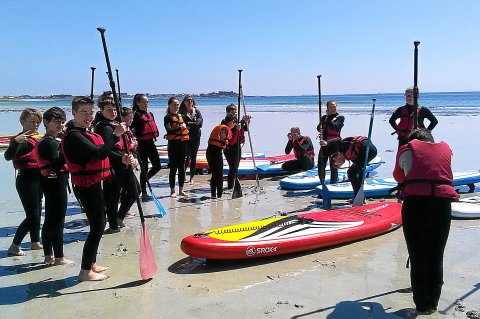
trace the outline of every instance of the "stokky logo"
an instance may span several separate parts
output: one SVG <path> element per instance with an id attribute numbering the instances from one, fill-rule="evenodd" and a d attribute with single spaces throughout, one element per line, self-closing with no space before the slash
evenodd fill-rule
<path id="1" fill-rule="evenodd" d="M 272 253 L 277 251 L 277 247 L 270 247 L 256 248 L 251 246 L 246 249 L 246 255 L 248 256 L 252 256 L 258 254 L 263 254 Z"/>

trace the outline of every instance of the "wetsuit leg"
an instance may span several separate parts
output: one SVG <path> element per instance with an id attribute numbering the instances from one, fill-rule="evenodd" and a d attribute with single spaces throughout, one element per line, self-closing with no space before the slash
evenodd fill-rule
<path id="1" fill-rule="evenodd" d="M 289 160 L 291 161 L 286 161 L 286 162 L 282 164 L 282 169 L 287 172 L 294 172 L 302 170 L 302 165 L 299 160 Z"/>
<path id="2" fill-rule="evenodd" d="M 331 157 L 326 157 L 324 161 L 325 165 L 326 165 L 327 160 L 329 161 L 330 169 L 330 184 L 334 184 L 338 182 L 338 168 L 334 165 L 332 160 Z"/>
<path id="3" fill-rule="evenodd" d="M 125 180 L 126 171 L 125 167 L 115 167 L 113 176 L 109 180 L 104 180 L 103 185 L 105 204 L 106 215 L 108 219 L 109 229 L 118 229 L 118 213 L 118 205 L 120 198 L 121 194 L 121 190 L 123 183 L 124 178 Z"/>
<path id="4" fill-rule="evenodd" d="M 118 210 L 118 216 L 120 219 L 124 219 L 127 213 L 136 201 L 136 197 L 134 187 L 138 188 L 136 194 L 140 194 L 141 190 L 139 182 L 134 174 L 129 173 L 124 180 L 124 184 L 122 186 L 122 191 L 120 201 L 120 207 Z"/>
<path id="5" fill-rule="evenodd" d="M 147 148 L 146 143 L 142 141 L 138 141 L 138 151 L 139 161 L 141 161 L 141 167 L 140 182 L 142 193 L 146 194 L 146 184 L 148 172 L 148 161 Z"/>
<path id="6" fill-rule="evenodd" d="M 437 307 L 443 283 L 443 255 L 448 237 L 450 226 L 450 221 L 451 205 L 448 199 L 435 197 L 417 196 L 408 196 L 405 200 L 402 207 L 402 215 L 403 229 L 410 258 L 411 264 L 411 282 L 414 301 L 418 311 L 424 311 Z"/>
<path id="7" fill-rule="evenodd" d="M 211 189 L 211 197 L 221 197 L 223 192 L 223 160 L 221 148 L 211 145 L 207 149 L 206 155 L 208 163 L 210 169 L 212 174 L 210 183 Z"/>
<path id="8" fill-rule="evenodd" d="M 323 149 L 321 149 L 318 156 L 318 167 L 317 165 L 318 171 L 318 175 L 320 180 L 324 180 L 325 178 L 325 171 L 328 157 L 325 157 L 323 153 Z M 323 159 L 323 167 L 319 164 L 322 162 Z"/>
<path id="9" fill-rule="evenodd" d="M 237 145 L 231 145 L 231 146 L 224 150 L 224 153 L 229 166 L 228 183 L 227 182 L 228 189 L 232 189 L 234 186 L 234 181 L 237 174 L 239 163 L 239 161 L 241 153 L 239 153 L 239 149 Z"/>
<path id="10" fill-rule="evenodd" d="M 200 144 L 200 138 L 194 138 L 187 141 L 187 158 L 189 162 L 190 167 L 190 171 L 189 176 L 190 174 L 190 179 L 192 179 L 196 173 L 196 167 L 197 155 Z M 186 160 L 186 164 L 187 166 L 187 162 Z"/>
<path id="11" fill-rule="evenodd" d="M 42 177 L 41 181 L 45 197 L 45 218 L 44 225 L 42 229 L 42 238 L 44 245 L 44 251 L 45 255 L 54 255 L 56 259 L 64 257 L 63 246 L 63 240 L 65 216 L 67 205 L 67 194 L 68 174 L 64 173 L 55 178 Z M 48 226 L 46 230 L 46 225 Z"/>
<path id="12" fill-rule="evenodd" d="M 170 188 L 175 188 L 175 176 L 178 169 L 178 177 L 179 187 L 183 187 L 185 179 L 185 165 L 186 147 L 186 143 L 178 140 L 168 141 L 168 151 L 170 168 L 169 177 L 169 182 Z"/>
<path id="13" fill-rule="evenodd" d="M 140 177 L 140 181 L 142 192 L 146 194 L 146 184 L 147 178 L 149 179 L 159 172 L 161 168 L 160 159 L 155 144 L 154 140 L 149 140 L 145 141 L 138 141 L 138 151 L 140 159 L 142 163 L 142 167 L 147 171 L 145 172 L 142 171 Z M 152 167 L 148 171 L 148 160 L 150 160 Z"/>
<path id="14" fill-rule="evenodd" d="M 148 156 L 148 160 L 149 159 L 152 166 L 148 172 L 147 177 L 148 175 L 148 179 L 150 179 L 158 173 L 161 169 L 161 165 L 159 156 L 158 151 L 153 140 L 151 140 L 147 145 L 148 153 L 147 151 Z"/>
<path id="15" fill-rule="evenodd" d="M 42 203 L 41 203 L 43 195 L 40 180 L 40 171 L 36 170 L 23 170 L 18 173 L 16 180 L 16 188 L 25 211 L 26 217 L 18 227 L 14 237 L 13 242 L 16 246 L 20 245 L 27 233 L 30 233 L 31 242 L 40 242 L 40 227 Z"/>
<path id="16" fill-rule="evenodd" d="M 105 216 L 105 210 L 103 194 L 101 185 L 101 181 L 89 187 L 81 187 L 75 186 L 79 198 L 85 208 L 86 213 L 90 228 L 90 231 L 85 241 L 83 250 L 81 268 L 85 270 L 90 270 L 93 263 L 96 263 L 97 250 L 106 225 Z"/>

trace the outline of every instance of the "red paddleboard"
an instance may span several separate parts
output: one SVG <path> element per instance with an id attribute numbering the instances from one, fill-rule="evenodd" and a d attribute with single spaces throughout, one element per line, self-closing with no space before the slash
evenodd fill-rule
<path id="1" fill-rule="evenodd" d="M 268 218 L 261 220 L 214 229 L 185 237 L 181 243 L 181 250 L 190 256 L 211 259 L 245 259 L 287 254 L 337 245 L 376 236 L 393 230 L 401 226 L 401 204 L 394 202 L 381 202 L 361 206 L 344 208 L 342 209 Z"/>

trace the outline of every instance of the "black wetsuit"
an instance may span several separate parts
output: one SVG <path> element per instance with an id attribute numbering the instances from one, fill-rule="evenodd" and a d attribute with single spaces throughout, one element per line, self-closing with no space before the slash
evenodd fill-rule
<path id="1" fill-rule="evenodd" d="M 78 186 L 74 186 L 75 191 L 85 210 L 90 227 L 90 231 L 85 242 L 83 250 L 81 268 L 85 270 L 90 270 L 93 263 L 95 263 L 99 243 L 105 228 L 105 205 L 101 183 L 100 181 L 88 187 Z M 86 129 L 77 127 L 71 133 L 67 134 L 63 141 L 64 145 L 64 155 L 73 163 L 84 166 L 91 160 L 102 160 L 106 159 L 119 139 L 116 135 L 112 134 L 105 142 L 103 146 L 97 146 L 80 133 Z"/>
<path id="2" fill-rule="evenodd" d="M 127 172 L 125 164 L 122 163 L 123 152 L 114 147 L 108 156 L 110 161 L 112 176 L 110 179 L 104 181 L 103 185 L 104 197 L 106 209 L 106 215 L 108 219 L 109 228 L 114 230 L 118 228 L 118 206 L 121 195 L 121 189 L 125 182 L 124 181 L 127 177 Z M 100 115 L 97 120 L 97 123 L 95 127 L 95 132 L 101 136 L 104 141 L 108 139 L 113 133 L 117 122 L 111 121 Z"/>
<path id="3" fill-rule="evenodd" d="M 222 197 L 223 191 L 223 162 L 222 149 L 221 147 L 209 144 L 206 151 L 206 156 L 211 174 L 212 174 L 210 183 L 211 189 L 211 194 L 212 198 L 218 197 L 218 198 Z"/>
<path id="4" fill-rule="evenodd" d="M 143 167 L 147 172 L 142 171 L 140 177 L 140 182 L 142 193 L 146 195 L 146 182 L 160 171 L 161 165 L 159 156 L 158 151 L 155 145 L 155 140 L 154 138 L 146 140 L 138 140 L 138 154 L 142 163 L 141 167 Z M 138 110 L 134 114 L 133 122 L 132 123 L 131 128 L 134 132 L 136 134 L 144 131 L 144 123 L 140 120 L 140 116 L 147 113 L 146 111 Z M 152 166 L 148 171 L 148 163 L 149 159 Z"/>
<path id="5" fill-rule="evenodd" d="M 424 127 L 424 119 L 428 119 L 430 123 L 426 129 L 432 131 L 438 123 L 438 121 L 428 107 L 421 106 L 419 111 L 417 121 L 418 119 L 418 127 Z M 396 120 L 401 119 L 402 115 L 402 110 L 403 106 L 398 108 L 397 108 L 391 116 L 389 122 L 392 127 L 396 132 L 397 126 Z M 402 136 L 398 136 L 399 143 L 398 147 L 408 143 L 407 137 Z M 413 117 L 414 106 L 412 105 L 406 104 L 407 109 L 407 113 Z"/>
<path id="6" fill-rule="evenodd" d="M 229 140 L 229 143 L 224 150 L 224 154 L 226 159 L 229 166 L 229 171 L 227 179 L 227 185 L 228 189 L 232 189 L 234 186 L 234 181 L 237 175 L 239 165 L 241 157 L 242 152 L 241 147 L 245 140 L 244 132 L 248 131 L 248 126 L 242 119 L 241 124 L 241 129 L 237 132 L 237 128 L 233 127 L 231 130 L 233 138 Z M 222 120 L 221 124 L 226 125 L 225 120 Z"/>
<path id="7" fill-rule="evenodd" d="M 190 167 L 190 179 L 192 179 L 196 172 L 196 163 L 198 150 L 200 145 L 201 133 L 201 128 L 203 125 L 203 118 L 201 113 L 196 107 L 194 115 L 193 115 L 188 112 L 181 113 L 184 121 L 189 131 L 189 139 L 187 142 L 187 152 L 185 165 Z"/>
<path id="8" fill-rule="evenodd" d="M 19 246 L 28 232 L 30 235 L 31 242 L 40 242 L 40 230 L 42 203 L 43 194 L 40 181 L 40 170 L 37 168 L 33 168 L 29 169 L 20 169 L 17 174 L 16 181 L 16 188 L 27 217 L 19 224 L 12 243 Z M 11 160 L 16 156 L 22 156 L 34 151 L 34 147 L 29 142 L 19 143 L 12 139 L 7 150 L 5 151 L 4 156 L 7 161 Z"/>
<path id="9" fill-rule="evenodd" d="M 64 257 L 63 246 L 63 242 L 65 215 L 67 208 L 68 197 L 67 193 L 69 176 L 68 171 L 60 172 L 65 163 L 65 159 L 60 149 L 60 143 L 54 138 L 44 138 L 40 143 L 38 147 L 38 157 L 48 162 L 53 174 L 46 176 L 41 176 L 41 184 L 44 191 L 45 201 L 45 217 L 42 232 L 43 249 L 45 255 L 54 255 L 56 259 Z"/>
<path id="10" fill-rule="evenodd" d="M 175 177 L 178 169 L 178 181 L 179 187 L 183 187 L 185 179 L 185 161 L 187 150 L 187 141 L 175 140 L 168 140 L 168 147 L 167 147 L 169 162 L 170 169 L 169 174 L 169 185 L 172 190 L 175 186 Z M 181 129 L 177 128 L 172 128 L 172 122 L 171 118 L 168 113 L 164 118 L 164 125 L 168 135 L 170 133 L 176 134 L 174 133 Z"/>
<path id="11" fill-rule="evenodd" d="M 288 161 L 282 164 L 282 169 L 287 172 L 304 171 L 314 168 L 314 148 L 311 139 L 307 136 L 301 136 L 296 140 L 288 140 L 287 144 L 285 148 L 285 154 L 289 154 L 294 149 L 298 157 L 294 160 Z"/>
<path id="12" fill-rule="evenodd" d="M 332 138 L 332 136 L 328 136 L 327 127 L 331 130 L 337 131 L 339 136 L 344 124 L 345 118 L 337 113 L 329 115 L 323 115 L 321 119 L 321 123 L 317 124 L 317 131 L 320 132 L 321 124 L 327 123 L 327 125 L 323 125 L 322 130 L 322 139 L 326 141 Z M 337 183 L 338 179 L 338 170 L 333 163 L 329 156 L 326 155 L 322 148 L 320 148 L 318 159 L 318 174 L 320 179 L 323 180 L 325 179 L 325 172 L 327 161 L 329 161 L 330 171 L 330 184 Z M 323 162 L 323 167 L 319 164 Z"/>

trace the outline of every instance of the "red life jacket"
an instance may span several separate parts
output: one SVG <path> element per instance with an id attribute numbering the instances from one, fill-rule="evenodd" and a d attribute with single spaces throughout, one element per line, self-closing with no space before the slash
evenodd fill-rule
<path id="1" fill-rule="evenodd" d="M 397 161 L 403 150 L 410 149 L 412 153 L 412 168 L 405 176 L 405 180 L 399 184 L 398 188 L 401 189 L 402 198 L 411 195 L 431 196 L 451 198 L 457 201 L 458 195 L 452 186 L 453 180 L 453 176 L 451 168 L 451 162 L 452 152 L 447 143 L 443 142 L 435 143 L 425 142 L 417 140 L 413 140 L 400 148 L 397 157 Z"/>
<path id="2" fill-rule="evenodd" d="M 306 150 L 304 154 L 313 159 L 315 155 L 313 147 L 312 149 Z M 299 150 L 295 147 L 293 147 L 294 154 L 296 159 L 300 159 L 301 154 Z M 305 141 L 305 137 L 303 136 L 301 136 L 299 140 L 297 140 L 300 145 L 302 145 Z"/>
<path id="3" fill-rule="evenodd" d="M 331 120 L 331 118 L 329 121 L 329 116 L 325 116 L 323 121 L 322 124 L 323 136 L 322 138 L 327 141 L 328 140 L 339 137 L 341 132 L 336 130 L 332 128 L 328 125 Z"/>
<path id="4" fill-rule="evenodd" d="M 208 142 L 209 145 L 212 145 L 225 149 L 228 143 L 228 139 L 231 138 L 232 134 L 230 129 L 228 126 L 220 124 L 215 127 L 214 128 L 211 133 Z M 224 137 L 221 136 L 223 135 Z"/>
<path id="5" fill-rule="evenodd" d="M 406 104 L 402 106 L 400 122 L 397 125 L 397 129 L 396 133 L 400 136 L 404 137 L 408 137 L 414 125 L 414 113 L 409 114 L 408 111 Z M 417 110 L 417 118 L 418 118 L 421 108 L 420 106 Z M 418 128 L 425 128 L 423 124 L 419 123 Z"/>
<path id="6" fill-rule="evenodd" d="M 352 161 L 356 160 L 360 152 L 360 149 L 364 141 L 367 140 L 367 137 L 361 136 L 354 136 L 356 137 L 352 137 L 348 146 L 348 148 L 344 154 L 345 158 L 348 160 Z"/>
<path id="7" fill-rule="evenodd" d="M 166 133 L 165 138 L 168 140 L 177 140 L 184 141 L 189 140 L 189 132 L 187 128 L 185 127 L 181 127 L 181 124 L 184 124 L 183 118 L 181 114 L 175 114 L 169 113 L 168 115 L 170 118 L 171 128 L 174 129 L 179 129 L 177 130 L 167 130 L 167 135 Z"/>
<path id="8" fill-rule="evenodd" d="M 35 145 L 35 149 L 34 149 L 36 157 L 37 162 L 42 176 L 49 176 L 53 177 L 57 176 L 57 173 L 60 173 L 68 171 L 67 164 L 65 163 L 61 169 L 57 172 L 53 171 L 51 165 L 49 161 L 44 159 L 39 155 L 38 150 L 43 140 L 48 139 L 55 139 L 53 136 L 45 134 L 43 138 Z"/>
<path id="9" fill-rule="evenodd" d="M 127 130 L 123 135 L 126 137 L 128 150 L 132 152 L 133 151 L 136 149 L 136 139 L 131 130 Z M 124 145 L 123 137 L 120 137 L 119 142 L 115 144 L 115 148 L 119 149 L 120 150 L 125 150 Z"/>
<path id="10" fill-rule="evenodd" d="M 38 140 L 32 137 L 28 137 L 30 138 L 27 138 L 26 142 L 32 145 L 32 150 L 28 153 L 24 155 L 20 156 L 15 156 L 12 160 L 14 168 L 19 170 L 28 169 L 34 169 L 39 167 L 37 162 L 37 158 L 36 154 L 34 150 L 37 144 L 38 144 Z"/>
<path id="11" fill-rule="evenodd" d="M 109 178 L 111 174 L 109 158 L 107 156 L 104 160 L 92 159 L 84 166 L 74 163 L 69 160 L 64 152 L 68 170 L 70 171 L 72 184 L 77 186 L 88 187 L 102 180 Z M 104 142 L 101 136 L 95 133 L 93 133 L 87 130 L 78 130 L 90 141 L 97 146 L 102 146 Z M 75 128 L 68 130 L 64 138 L 71 132 L 75 130 Z M 63 140 L 62 143 L 62 152 L 64 147 Z"/>
<path id="12" fill-rule="evenodd" d="M 140 132 L 136 132 L 137 139 L 142 141 L 155 139 L 159 136 L 159 132 L 156 123 L 155 123 L 153 114 L 150 112 L 147 113 L 143 112 L 138 114 L 140 114 L 140 115 L 139 119 L 143 126 L 143 128 Z"/>

